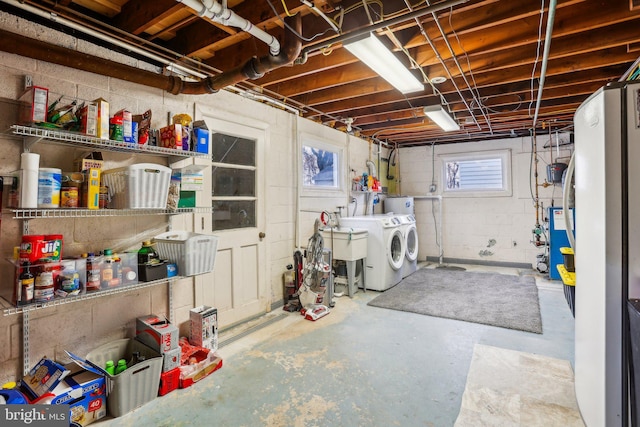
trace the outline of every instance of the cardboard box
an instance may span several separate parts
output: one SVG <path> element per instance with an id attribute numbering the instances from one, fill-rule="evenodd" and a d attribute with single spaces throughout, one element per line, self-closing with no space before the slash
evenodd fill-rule
<path id="1" fill-rule="evenodd" d="M 90 136 L 97 136 L 98 114 L 98 107 L 96 103 L 89 103 L 81 109 L 79 113 L 80 119 L 80 132 Z"/>
<path id="2" fill-rule="evenodd" d="M 83 157 L 74 159 L 74 169 L 77 171 L 82 172 L 92 168 L 99 169 L 103 169 L 104 163 L 102 153 L 97 152 L 86 153 Z"/>
<path id="3" fill-rule="evenodd" d="M 179 333 L 177 327 L 170 323 L 167 319 L 154 315 L 148 315 L 136 318 L 136 339 L 162 354 L 178 348 Z"/>
<path id="4" fill-rule="evenodd" d="M 44 357 L 37 363 L 21 381 L 22 388 L 27 392 L 30 398 L 36 399 L 53 390 L 70 372 L 64 366 Z"/>
<path id="5" fill-rule="evenodd" d="M 162 396 L 178 388 L 180 383 L 180 369 L 181 368 L 177 367 L 167 372 L 163 372 L 160 377 L 159 395 Z"/>
<path id="6" fill-rule="evenodd" d="M 29 124 L 47 121 L 48 99 L 48 89 L 43 87 L 35 86 L 31 86 L 25 90 L 25 92 L 19 97 L 20 111 L 20 122 L 24 124 Z"/>
<path id="7" fill-rule="evenodd" d="M 166 372 L 176 368 L 180 366 L 181 358 L 181 349 L 179 345 L 178 347 L 172 350 L 166 351 L 163 355 L 164 360 L 163 361 L 163 367 L 161 371 Z"/>
<path id="8" fill-rule="evenodd" d="M 123 124 L 123 141 L 129 143 L 134 143 L 132 127 L 132 113 L 125 109 L 122 109 L 115 113 L 113 117 L 121 117 Z"/>
<path id="9" fill-rule="evenodd" d="M 193 123 L 193 144 L 192 151 L 204 153 L 209 153 L 209 132 L 208 128 L 206 124 L 203 120 L 198 120 Z"/>
<path id="10" fill-rule="evenodd" d="M 218 309 L 203 305 L 190 310 L 190 334 L 189 341 L 192 345 L 206 348 L 216 352 L 218 345 L 218 331 L 217 310 Z"/>
<path id="11" fill-rule="evenodd" d="M 70 416 L 69 420 L 72 425 L 86 426 L 106 416 L 107 411 L 106 382 L 105 378 L 99 370 L 87 364 L 80 366 L 77 362 L 64 365 L 70 372 L 63 381 L 59 383 L 53 391 L 54 397 L 51 404 L 69 404 Z"/>
<path id="12" fill-rule="evenodd" d="M 186 338 L 182 337 L 179 342 L 180 347 L 182 351 L 181 357 L 180 374 L 180 388 L 185 388 L 190 386 L 194 383 L 201 380 L 222 367 L 222 359 L 212 350 L 203 347 L 190 344 Z"/>
<path id="13" fill-rule="evenodd" d="M 97 130 L 96 137 L 102 139 L 109 140 L 109 121 L 110 117 L 109 110 L 109 103 L 101 97 L 93 101 L 97 106 L 97 124 L 96 128 Z"/>
<path id="14" fill-rule="evenodd" d="M 183 150 L 182 141 L 182 125 L 178 124 L 174 124 L 169 126 L 161 128 L 160 131 L 160 146 L 162 147 Z"/>
<path id="15" fill-rule="evenodd" d="M 89 168 L 85 173 L 85 178 L 82 190 L 83 193 L 81 199 L 85 202 L 83 207 L 90 209 L 100 209 L 100 182 L 101 170 L 97 168 Z"/>

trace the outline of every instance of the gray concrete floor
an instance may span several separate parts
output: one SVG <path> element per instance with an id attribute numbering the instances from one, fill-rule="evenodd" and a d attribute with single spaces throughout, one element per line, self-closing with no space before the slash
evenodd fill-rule
<path id="1" fill-rule="evenodd" d="M 475 345 L 480 344 L 565 360 L 573 364 L 574 320 L 565 300 L 560 282 L 549 281 L 538 275 L 537 280 L 544 334 L 530 333 L 367 306 L 367 302 L 377 296 L 377 292 L 357 292 L 353 298 L 344 296 L 337 299 L 331 314 L 315 322 L 306 321 L 298 314 L 277 310 L 244 325 L 222 333 L 219 353 L 225 362 L 223 368 L 189 388 L 175 391 L 119 418 L 98 421 L 97 426 L 351 426 L 453 426 L 458 416 Z M 492 271 L 510 274 L 523 273 L 517 269 L 464 265 L 470 271 Z"/>

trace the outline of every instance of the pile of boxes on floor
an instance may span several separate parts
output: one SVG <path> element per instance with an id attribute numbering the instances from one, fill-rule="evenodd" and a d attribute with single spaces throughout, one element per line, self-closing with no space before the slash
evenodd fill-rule
<path id="1" fill-rule="evenodd" d="M 217 327 L 217 309 L 205 305 L 190 310 L 191 331 L 189 339 L 185 337 L 178 339 L 178 328 L 163 318 L 153 315 L 136 318 L 136 338 L 116 340 L 99 347 L 83 358 L 68 352 L 71 363 L 61 364 L 45 357 L 37 363 L 15 388 L 0 390 L 0 402 L 3 398 L 5 403 L 56 404 L 69 404 L 69 422 L 85 426 L 109 414 L 114 417 L 119 417 L 149 402 L 158 396 L 162 396 L 179 388 L 187 388 L 222 367 L 222 360 L 216 353 L 218 344 Z"/>

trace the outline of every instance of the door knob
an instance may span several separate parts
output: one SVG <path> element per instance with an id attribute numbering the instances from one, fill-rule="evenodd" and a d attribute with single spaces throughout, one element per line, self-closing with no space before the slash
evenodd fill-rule
<path id="1" fill-rule="evenodd" d="M 263 232 L 259 232 L 259 239 L 261 240 L 265 238 L 266 236 L 267 235 Z"/>

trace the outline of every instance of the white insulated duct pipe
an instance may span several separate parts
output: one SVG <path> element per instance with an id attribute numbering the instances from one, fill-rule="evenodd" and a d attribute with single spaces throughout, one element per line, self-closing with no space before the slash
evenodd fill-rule
<path id="1" fill-rule="evenodd" d="M 207 75 L 181 65 L 166 58 L 159 56 L 113 37 L 79 24 L 55 14 L 38 8 L 25 3 L 19 0 L 0 0 L 5 3 L 46 19 L 62 24 L 70 28 L 120 47 L 158 62 L 192 76 L 203 78 L 207 77 Z"/>
<path id="2" fill-rule="evenodd" d="M 557 1 L 555 0 L 550 0 L 548 15 L 547 27 L 546 28 L 545 43 L 541 68 L 539 86 L 533 122 L 533 127 L 535 130 L 540 107 L 545 80 L 550 48 Z"/>
<path id="3" fill-rule="evenodd" d="M 198 13 L 199 16 L 207 18 L 214 22 L 230 27 L 235 27 L 244 31 L 268 45 L 270 50 L 270 55 L 277 56 L 280 52 L 280 44 L 276 38 L 261 29 L 256 27 L 248 20 L 239 16 L 232 10 L 222 6 L 217 0 L 177 0 L 178 3 L 181 3 Z"/>

